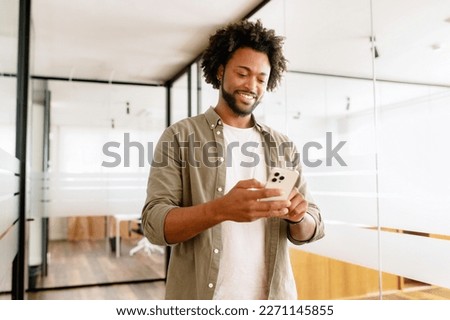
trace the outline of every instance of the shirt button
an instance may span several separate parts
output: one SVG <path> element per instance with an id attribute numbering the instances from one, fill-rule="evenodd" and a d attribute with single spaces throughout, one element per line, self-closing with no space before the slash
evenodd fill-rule
<path id="1" fill-rule="evenodd" d="M 214 124 L 211 124 L 211 128 L 214 128 Z"/>
<path id="2" fill-rule="evenodd" d="M 218 124 L 221 125 L 222 123 L 221 119 L 220 121 L 219 119 Z"/>
<path id="3" fill-rule="evenodd" d="M 218 249 L 214 249 L 214 253 L 216 254 L 220 252 L 219 251 Z"/>
<path id="4" fill-rule="evenodd" d="M 222 158 L 221 156 L 219 159 L 219 162 L 223 162 L 224 160 L 223 156 Z"/>
<path id="5" fill-rule="evenodd" d="M 222 132 L 218 130 L 216 133 L 218 134 L 216 135 L 220 135 L 221 133 Z"/>
<path id="6" fill-rule="evenodd" d="M 208 286 L 209 288 L 213 288 L 214 284 L 213 286 L 213 283 L 209 283 Z"/>
<path id="7" fill-rule="evenodd" d="M 218 187 L 217 190 L 217 191 L 222 192 L 223 191 L 222 187 Z"/>

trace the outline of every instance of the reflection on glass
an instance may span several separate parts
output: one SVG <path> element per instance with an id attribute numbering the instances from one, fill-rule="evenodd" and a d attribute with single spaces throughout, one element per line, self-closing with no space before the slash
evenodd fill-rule
<path id="1" fill-rule="evenodd" d="M 156 254 L 150 257 L 143 249 L 132 256 L 128 253 L 142 239 L 137 219 L 144 203 L 148 173 L 153 156 L 153 150 L 165 126 L 165 89 L 157 87 L 127 86 L 57 81 L 49 81 L 48 86 L 51 96 L 50 164 L 43 198 L 45 205 L 43 217 L 49 217 L 49 254 L 48 275 L 37 280 L 34 286 L 47 288 L 63 286 L 72 286 L 159 279 L 164 276 L 164 255 Z"/>
<path id="2" fill-rule="evenodd" d="M 188 89 L 188 79 L 187 72 L 174 82 L 174 83 L 171 89 L 171 120 L 170 118 L 172 124 L 184 118 L 188 117 L 188 96 L 189 98 Z"/>
<path id="3" fill-rule="evenodd" d="M 281 88 L 266 97 L 260 118 L 278 130 L 290 136 L 296 144 L 307 180 L 316 202 L 321 208 L 326 224 L 326 237 L 316 243 L 291 248 L 291 258 L 300 299 L 338 299 L 373 295 L 378 296 L 379 280 L 377 217 L 376 153 L 374 130 L 374 98 L 372 75 L 372 60 L 370 46 L 370 2 L 348 1 L 344 4 L 330 1 L 307 1 L 281 0 L 271 2 L 255 16 L 285 36 L 285 51 L 289 64 L 289 70 Z M 384 279 L 395 285 L 397 279 L 383 274 Z M 270 16 L 272 12 L 278 13 L 277 17 Z"/>
<path id="4" fill-rule="evenodd" d="M 449 52 L 443 48 L 450 40 L 448 34 L 450 4 L 442 1 L 419 1 L 411 5 L 408 1 L 391 2 L 382 0 L 369 2 L 354 1 L 336 2 L 328 1 L 274 0 L 254 16 L 286 36 L 286 52 L 289 62 L 289 70 L 282 88 L 266 97 L 258 117 L 292 137 L 298 146 L 306 176 L 326 221 L 326 237 L 317 243 L 302 247 L 302 254 L 293 250 L 292 259 L 301 299 L 357 298 L 420 299 L 422 289 L 431 297 L 448 299 L 449 278 L 450 224 L 448 212 L 450 208 L 448 178 L 450 174 L 447 161 L 450 152 L 447 146 L 450 93 L 450 74 L 442 71 L 448 69 Z M 308 269 L 314 260 L 314 268 L 304 274 L 297 269 Z M 396 293 L 387 296 L 388 291 Z"/>
<path id="5" fill-rule="evenodd" d="M 447 163 L 450 152 L 448 146 L 449 127 L 450 77 L 447 71 L 450 52 L 442 48 L 450 39 L 448 35 L 450 3 L 434 0 L 430 1 L 420 0 L 411 5 L 403 0 L 393 7 L 386 1 L 374 1 L 374 24 L 379 56 L 375 61 L 377 77 L 377 110 L 378 114 L 377 135 L 379 143 L 379 177 L 381 240 L 381 254 L 383 270 L 400 276 L 401 294 L 408 292 L 417 299 L 426 296 L 431 299 L 450 298 L 450 279 L 448 272 L 450 265 L 450 218 L 449 184 L 450 170 Z"/>

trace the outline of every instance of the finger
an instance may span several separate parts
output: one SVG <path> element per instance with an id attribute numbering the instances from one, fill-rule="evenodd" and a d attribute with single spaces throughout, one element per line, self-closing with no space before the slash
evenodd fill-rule
<path id="1" fill-rule="evenodd" d="M 289 213 L 282 217 L 282 218 L 295 222 L 296 222 L 302 219 L 306 213 L 308 206 L 308 202 L 302 198 L 297 197 L 292 200 L 292 204 L 289 208 Z"/>
<path id="2" fill-rule="evenodd" d="M 298 191 L 298 189 L 294 187 L 290 193 L 289 198 L 290 200 L 294 198 L 294 197 L 301 196 L 299 197 L 304 198 L 302 194 Z"/>
<path id="3" fill-rule="evenodd" d="M 302 213 L 293 215 L 290 213 L 286 215 L 280 216 L 280 218 L 291 221 L 292 222 L 299 222 L 305 216 L 306 212 L 304 212 Z"/>
<path id="4" fill-rule="evenodd" d="M 288 200 L 282 200 L 278 201 L 260 201 L 255 205 L 255 209 L 256 211 L 267 212 L 277 212 L 281 210 L 283 213 L 281 214 L 286 214 L 289 212 L 289 208 L 291 204 L 292 203 Z"/>
<path id="5" fill-rule="evenodd" d="M 291 201 L 292 202 L 291 209 L 292 210 L 303 201 L 306 201 L 303 195 L 303 194 L 300 193 L 297 188 L 294 188 L 291 192 L 289 198 Z"/>
<path id="6" fill-rule="evenodd" d="M 305 201 L 302 195 L 299 193 L 295 191 L 292 191 L 289 199 L 290 199 L 291 202 L 290 211 L 294 210 L 302 201 Z"/>
<path id="7" fill-rule="evenodd" d="M 263 188 L 264 186 L 264 184 L 259 181 L 255 179 L 249 179 L 245 180 L 242 180 L 238 182 L 235 186 L 236 187 L 245 189 L 256 188 Z"/>
<path id="8" fill-rule="evenodd" d="M 250 190 L 251 192 L 251 197 L 253 197 L 255 199 L 262 199 L 272 197 L 279 196 L 283 195 L 283 191 L 282 189 L 274 188 L 259 188 L 261 189 L 256 189 Z"/>
<path id="9" fill-rule="evenodd" d="M 297 216 L 302 214 L 307 211 L 308 206 L 308 202 L 306 200 L 302 199 L 299 201 L 299 199 L 294 199 L 292 202 L 290 207 L 289 208 L 289 215 L 293 216 Z"/>
<path id="10" fill-rule="evenodd" d="M 282 209 L 268 211 L 268 216 L 271 217 L 284 217 L 288 215 L 289 209 L 287 208 L 280 208 Z"/>

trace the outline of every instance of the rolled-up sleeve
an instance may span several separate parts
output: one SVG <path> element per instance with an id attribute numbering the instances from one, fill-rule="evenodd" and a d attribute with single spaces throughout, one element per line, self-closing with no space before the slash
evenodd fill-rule
<path id="1" fill-rule="evenodd" d="M 176 136 L 171 128 L 167 128 L 161 137 L 155 149 L 147 185 L 147 197 L 142 212 L 142 219 L 144 235 L 154 244 L 161 245 L 168 245 L 165 238 L 164 231 L 164 225 L 167 214 L 172 209 L 180 206 L 182 198 L 182 184 L 180 160 L 177 151 L 177 145 Z"/>

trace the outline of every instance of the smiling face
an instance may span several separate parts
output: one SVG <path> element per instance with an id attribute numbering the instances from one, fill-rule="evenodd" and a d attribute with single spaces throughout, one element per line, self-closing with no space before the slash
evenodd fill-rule
<path id="1" fill-rule="evenodd" d="M 270 73 L 270 65 L 269 60 L 266 54 L 249 48 L 241 48 L 236 50 L 228 62 L 225 67 L 219 67 L 218 76 L 221 80 L 220 97 L 219 102 L 226 104 L 235 115 L 242 117 L 250 115 L 260 102 L 266 90 L 268 80 Z"/>

